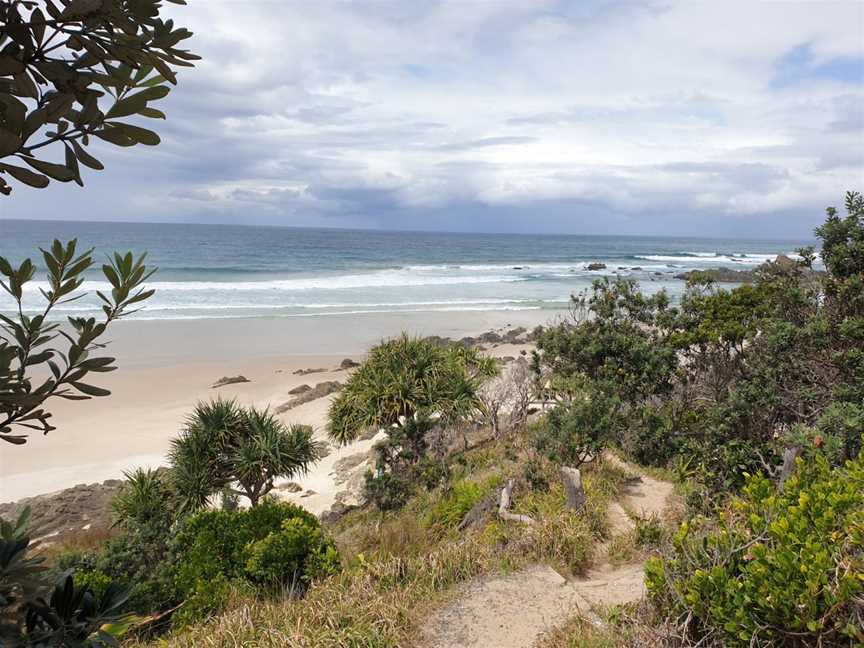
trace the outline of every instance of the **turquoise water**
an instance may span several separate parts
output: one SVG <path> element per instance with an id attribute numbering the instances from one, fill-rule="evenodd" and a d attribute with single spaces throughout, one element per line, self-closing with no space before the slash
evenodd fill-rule
<path id="1" fill-rule="evenodd" d="M 96 247 L 97 261 L 113 250 L 148 251 L 150 261 L 160 269 L 151 282 L 157 292 L 136 319 L 180 319 L 242 317 L 302 317 L 365 312 L 384 312 L 557 310 L 565 306 L 570 295 L 589 286 L 592 280 L 606 273 L 634 277 L 649 292 L 665 287 L 674 296 L 680 294 L 684 284 L 673 275 L 690 269 L 720 267 L 751 268 L 780 253 L 788 254 L 809 241 L 722 240 L 685 238 L 432 233 L 141 223 L 98 223 L 0 220 L 0 255 L 19 261 L 26 255 L 39 262 L 38 246 L 46 247 L 53 238 L 78 238 L 81 246 Z M 96 311 L 97 301 L 90 296 L 62 307 L 61 313 L 79 315 Z M 27 295 L 27 306 L 38 305 L 40 281 L 33 281 Z M 87 291 L 108 287 L 96 272 L 84 286 Z M 0 311 L 12 307 L 11 297 L 0 294 Z M 587 265 L 596 261 L 608 265 L 604 271 L 588 271 Z"/>

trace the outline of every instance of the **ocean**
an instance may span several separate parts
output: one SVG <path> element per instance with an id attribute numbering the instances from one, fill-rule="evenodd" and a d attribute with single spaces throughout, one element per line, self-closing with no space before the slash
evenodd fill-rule
<path id="1" fill-rule="evenodd" d="M 47 247 L 54 238 L 78 238 L 80 249 L 95 247 L 97 266 L 114 250 L 148 251 L 149 262 L 160 268 L 149 285 L 158 290 L 135 319 L 164 320 L 263 317 L 317 317 L 358 313 L 559 310 L 566 307 L 570 295 L 589 287 L 602 274 L 633 277 L 649 292 L 665 288 L 676 299 L 685 285 L 673 276 L 687 270 L 719 267 L 752 268 L 779 254 L 788 254 L 812 241 L 731 240 L 658 237 L 443 233 L 144 223 L 108 223 L 0 220 L 0 254 L 17 263 L 26 256 L 41 263 L 38 247 Z M 109 288 L 98 270 L 93 270 L 83 288 L 92 294 L 57 309 L 59 315 L 85 315 L 99 311 L 93 290 Z M 25 304 L 29 310 L 38 306 L 43 280 L 29 283 Z M 9 294 L 0 294 L 0 311 L 7 311 L 14 305 Z M 587 270 L 591 263 L 605 263 L 605 270 Z"/>

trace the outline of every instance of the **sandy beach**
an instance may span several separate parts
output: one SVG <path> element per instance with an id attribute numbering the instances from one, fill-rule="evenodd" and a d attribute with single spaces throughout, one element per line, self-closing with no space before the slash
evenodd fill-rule
<path id="1" fill-rule="evenodd" d="M 86 483 L 118 478 L 128 469 L 162 466 L 172 438 L 177 435 L 189 410 L 198 401 L 218 396 L 264 407 L 276 407 L 292 399 L 288 392 L 299 385 L 345 380 L 349 372 L 338 367 L 345 358 L 360 360 L 368 347 L 383 338 L 405 331 L 423 335 L 434 334 L 456 338 L 511 326 L 532 327 L 550 320 L 550 312 L 517 312 L 437 313 L 337 316 L 323 318 L 243 319 L 120 322 L 114 329 L 109 353 L 118 357 L 119 371 L 100 375 L 98 384 L 112 390 L 112 396 L 77 403 L 56 399 L 49 402 L 56 430 L 47 435 L 33 434 L 25 446 L 0 445 L 0 501 L 13 501 Z M 318 514 L 330 508 L 340 486 L 334 466 L 341 460 L 368 452 L 374 441 L 366 439 L 342 448 L 331 447 L 330 453 L 305 476 L 296 480 L 304 489 L 298 493 L 280 492 L 283 497 L 296 500 Z M 326 412 L 331 396 L 305 403 L 280 415 L 285 421 L 313 425 L 317 437 L 325 441 Z M 250 382 L 211 387 L 220 377 L 244 375 Z M 515 355 L 520 350 L 504 344 L 491 351 L 497 356 Z M 320 372 L 297 376 L 294 372 L 303 369 L 325 369 Z"/>

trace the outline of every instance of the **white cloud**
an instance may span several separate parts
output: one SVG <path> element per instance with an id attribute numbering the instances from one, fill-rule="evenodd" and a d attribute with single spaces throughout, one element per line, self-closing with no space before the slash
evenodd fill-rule
<path id="1" fill-rule="evenodd" d="M 30 216 L 59 202 L 79 206 L 76 217 L 117 218 L 118 213 L 84 194 L 106 191 L 132 207 L 121 216 L 135 219 L 182 218 L 396 227 L 421 224 L 427 209 L 436 216 L 430 228 L 466 227 L 465 214 L 482 208 L 541 211 L 550 202 L 573 207 L 550 209 L 544 228 L 578 232 L 604 229 L 594 218 L 605 210 L 630 224 L 633 231 L 667 233 L 663 211 L 675 210 L 675 228 L 705 233 L 704 223 L 726 232 L 719 219 L 732 217 L 741 234 L 764 233 L 777 219 L 759 219 L 788 209 L 798 218 L 789 233 L 808 232 L 826 204 L 839 201 L 843 191 L 864 185 L 864 84 L 803 72 L 796 83 L 777 87 L 778 64 L 794 49 L 806 46 L 815 66 L 838 59 L 864 61 L 864 4 L 857 2 L 572 2 L 504 0 L 437 2 L 272 2 L 261 0 L 191 0 L 187 7 L 170 8 L 175 20 L 196 32 L 191 46 L 205 58 L 196 69 L 182 74 L 180 86 L 164 104 L 169 115 L 160 149 L 110 154 L 108 170 L 81 192 L 69 187 L 38 194 L 21 191 L 3 207 L 5 216 Z M 481 226 L 495 228 L 494 220 L 484 219 Z"/>

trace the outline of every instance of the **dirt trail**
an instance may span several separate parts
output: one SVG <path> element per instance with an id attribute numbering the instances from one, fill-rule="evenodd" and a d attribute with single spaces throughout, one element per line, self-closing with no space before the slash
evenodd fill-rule
<path id="1" fill-rule="evenodd" d="M 464 587 L 457 600 L 434 612 L 423 631 L 426 647 L 431 648 L 529 648 L 545 633 L 575 613 L 593 617 L 592 609 L 638 601 L 644 594 L 644 576 L 642 563 L 612 566 L 605 556 L 608 543 L 600 547 L 597 564 L 582 578 L 569 581 L 547 565 L 534 565 L 514 573 L 478 579 Z M 636 468 L 611 455 L 608 460 L 638 475 L 626 485 L 619 501 L 612 503 L 607 511 L 612 538 L 631 532 L 635 525 L 629 513 L 645 517 L 652 515 L 663 516 L 674 485 L 641 474 Z"/>

